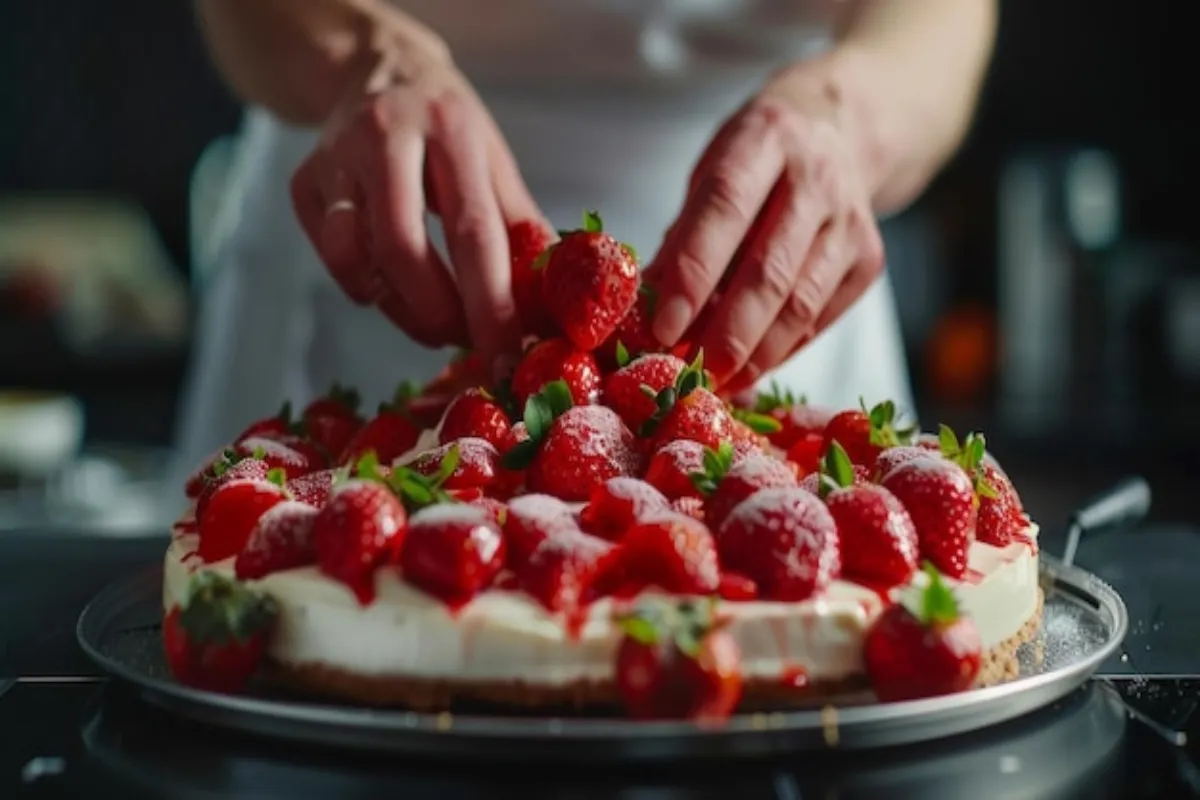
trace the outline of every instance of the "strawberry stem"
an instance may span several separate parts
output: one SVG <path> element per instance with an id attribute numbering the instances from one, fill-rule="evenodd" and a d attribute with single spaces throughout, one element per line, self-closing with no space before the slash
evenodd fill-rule
<path id="1" fill-rule="evenodd" d="M 926 562 L 922 568 L 927 580 L 926 586 L 921 590 L 919 606 L 915 615 L 922 624 L 928 626 L 949 625 L 960 619 L 960 611 L 957 599 L 951 587 L 945 583 L 939 571 L 930 563 Z"/>
<path id="2" fill-rule="evenodd" d="M 820 465 L 818 483 L 820 497 L 825 498 L 833 489 L 849 487 L 854 485 L 856 475 L 852 462 L 843 447 L 835 439 L 830 445 L 825 457 Z"/>
<path id="3" fill-rule="evenodd" d="M 519 471 L 526 468 L 532 461 L 555 420 L 575 404 L 569 386 L 562 379 L 546 383 L 539 392 L 526 400 L 523 415 L 528 437 L 511 448 L 501 459 L 501 465 L 507 469 Z"/>
<path id="4" fill-rule="evenodd" d="M 233 639 L 244 641 L 273 625 L 278 615 L 278 606 L 270 596 L 252 591 L 239 582 L 207 570 L 196 573 L 188 583 L 180 608 L 179 621 L 190 638 L 197 643 L 222 643 Z"/>
<path id="5" fill-rule="evenodd" d="M 943 457 L 960 466 L 971 478 L 977 499 L 998 497 L 997 489 L 987 480 L 984 465 L 984 458 L 986 454 L 986 441 L 984 435 L 971 432 L 960 442 L 954 430 L 942 423 L 939 427 L 939 448 Z"/>
<path id="6" fill-rule="evenodd" d="M 704 448 L 702 459 L 703 470 L 689 474 L 689 479 L 694 487 L 705 496 L 712 494 L 726 475 L 732 466 L 734 451 L 732 444 L 728 442 L 722 442 L 716 451 L 709 448 Z"/>

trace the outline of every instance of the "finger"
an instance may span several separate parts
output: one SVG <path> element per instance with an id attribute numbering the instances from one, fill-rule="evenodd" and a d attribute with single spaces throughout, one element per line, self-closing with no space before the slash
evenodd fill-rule
<path id="1" fill-rule="evenodd" d="M 815 193 L 784 177 L 777 186 L 750 234 L 742 260 L 734 264 L 730 286 L 701 337 L 707 366 L 719 383 L 728 379 L 744 367 L 777 320 L 785 303 L 791 295 L 814 239 L 827 218 L 826 206 Z"/>
<path id="2" fill-rule="evenodd" d="M 317 171 L 318 184 L 324 204 L 315 245 L 327 269 L 351 300 L 360 305 L 369 305 L 378 294 L 378 280 L 374 274 L 370 262 L 370 253 L 365 240 L 363 210 L 365 206 L 362 191 L 353 178 L 341 168 L 333 168 L 326 164 Z"/>
<path id="3" fill-rule="evenodd" d="M 817 336 L 835 322 L 850 308 L 883 273 L 885 261 L 883 243 L 878 230 L 873 221 L 867 221 L 862 217 L 851 217 L 846 226 L 848 240 L 857 242 L 858 259 L 844 278 L 814 324 L 813 337 Z"/>
<path id="4" fill-rule="evenodd" d="M 426 199 L 422 177 L 426 156 L 424 142 L 416 135 L 391 138 L 383 148 L 383 164 L 369 171 L 368 188 L 372 201 L 373 262 L 386 285 L 391 298 L 389 308 L 394 312 L 396 300 L 403 300 L 403 318 L 380 307 L 395 322 L 410 335 L 431 346 L 439 346 L 465 338 L 465 322 L 458 290 L 446 266 L 429 240 L 425 217 Z"/>
<path id="5" fill-rule="evenodd" d="M 455 338 L 447 338 L 447 333 L 439 326 L 430 327 L 427 323 L 424 315 L 414 314 L 412 308 L 404 298 L 392 291 L 390 287 L 386 287 L 377 305 L 382 314 L 416 342 L 430 348 L 441 348 L 449 345 L 466 347 L 469 343 L 461 330 Z"/>
<path id="6" fill-rule="evenodd" d="M 687 329 L 718 283 L 785 165 L 782 144 L 754 117 L 745 117 L 746 123 L 719 145 L 719 153 L 697 180 L 696 189 L 690 195 L 670 237 L 654 260 L 661 268 L 660 303 L 653 329 L 655 336 L 666 346 L 674 345 Z"/>
<path id="7" fill-rule="evenodd" d="M 506 226 L 526 220 L 538 220 L 543 222 L 548 230 L 552 230 L 534 199 L 521 173 L 515 158 L 501 136 L 499 130 L 494 130 L 494 136 L 489 145 L 489 160 L 495 197 Z"/>
<path id="8" fill-rule="evenodd" d="M 323 224 L 326 204 L 320 190 L 316 176 L 317 164 L 311 155 L 297 169 L 293 175 L 289 187 L 293 205 L 298 221 L 314 249 L 319 251 L 320 234 Z"/>
<path id="9" fill-rule="evenodd" d="M 520 329 L 513 300 L 506 229 L 492 184 L 486 141 L 478 136 L 476 121 L 462 118 L 460 110 L 452 106 L 444 109 L 435 123 L 438 135 L 430 140 L 430 165 L 439 200 L 442 204 L 442 220 L 472 343 L 496 373 L 505 373 L 520 344 Z"/>
<path id="10" fill-rule="evenodd" d="M 814 240 L 792 292 L 785 301 L 766 335 L 754 351 L 740 375 L 731 381 L 730 388 L 743 388 L 782 363 L 799 347 L 815 336 L 815 323 L 830 301 L 851 266 L 848 259 L 844 225 L 839 222 L 824 226 Z"/>
<path id="11" fill-rule="evenodd" d="M 326 245 L 327 216 L 332 204 L 338 202 L 333 195 L 332 178 L 322 176 L 322 166 L 316 157 L 309 157 L 293 175 L 290 187 L 294 207 L 300 224 L 322 263 L 347 296 L 355 303 L 366 306 L 371 300 L 371 288 L 368 271 L 365 265 L 367 258 L 365 253 L 355 254 L 342 248 L 331 254 Z M 349 213 L 343 206 L 336 207 L 335 214 Z"/>

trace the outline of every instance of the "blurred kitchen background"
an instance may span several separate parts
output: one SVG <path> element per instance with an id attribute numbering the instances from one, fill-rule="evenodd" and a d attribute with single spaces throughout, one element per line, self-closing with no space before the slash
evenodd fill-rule
<path id="1" fill-rule="evenodd" d="M 1129 472 L 1146 474 L 1156 491 L 1155 517 L 1164 521 L 1200 521 L 1190 496 L 1200 475 L 1192 450 L 1200 443 L 1200 232 L 1192 190 L 1200 176 L 1200 124 L 1189 119 L 1194 98 L 1193 31 L 1178 18 L 1184 3 L 1047 0 L 1004 3 L 999 46 L 972 139 L 949 169 L 913 208 L 885 225 L 923 422 L 982 429 L 1048 533 L 1061 529 L 1072 506 Z M 0 280 L 0 391 L 0 435 L 0 531 L 69 528 L 124 534 L 162 530 L 179 509 L 157 482 L 170 441 L 181 379 L 189 354 L 190 266 L 203 257 L 214 194 L 240 111 L 210 71 L 186 3 L 128 0 L 116 5 L 75 0 L 5 3 L 0 16 Z"/>

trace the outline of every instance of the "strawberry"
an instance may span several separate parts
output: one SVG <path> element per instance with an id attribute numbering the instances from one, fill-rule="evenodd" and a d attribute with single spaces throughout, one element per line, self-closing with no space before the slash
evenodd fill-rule
<path id="1" fill-rule="evenodd" d="M 315 399 L 304 408 L 301 415 L 303 429 L 309 438 L 333 458 L 339 456 L 364 423 L 358 412 L 361 401 L 357 392 L 335 383 L 326 395 Z"/>
<path id="2" fill-rule="evenodd" d="M 625 366 L 633 359 L 646 354 L 663 352 L 664 348 L 654 335 L 652 331 L 657 301 L 657 291 L 643 279 L 635 301 L 614 330 L 596 351 L 597 360 L 607 372 Z M 672 352 L 680 350 L 677 346 Z"/>
<path id="3" fill-rule="evenodd" d="M 332 469 L 326 469 L 288 480 L 285 485 L 290 496 L 295 500 L 318 509 L 327 502 L 337 472 Z"/>
<path id="4" fill-rule="evenodd" d="M 908 511 L 917 531 L 921 554 L 944 574 L 956 579 L 962 579 L 966 573 L 969 545 L 975 534 L 978 502 L 972 481 L 960 466 L 932 454 L 927 457 L 909 460 L 891 470 L 881 484 L 897 497 Z"/>
<path id="5" fill-rule="evenodd" d="M 268 596 L 258 594 L 231 580 L 209 571 L 202 571 L 193 576 L 180 603 L 169 609 L 163 620 L 162 633 L 166 662 L 171 673 L 180 683 L 209 691 L 233 693 L 241 690 L 254 675 L 264 658 L 268 639 L 278 619 L 278 605 Z"/>
<path id="6" fill-rule="evenodd" d="M 542 298 L 549 312 L 565 335 L 580 350 L 592 352 L 610 336 L 637 299 L 639 284 L 639 266 L 634 251 L 604 232 L 600 217 L 595 212 L 585 212 L 583 229 L 564 233 L 560 241 L 547 250 L 544 256 Z"/>
<path id="7" fill-rule="evenodd" d="M 554 335 L 555 325 L 542 299 L 542 271 L 534 268 L 538 259 L 554 242 L 555 238 L 541 223 L 530 220 L 517 222 L 509 227 L 507 232 L 510 256 L 513 299 L 525 333 L 542 337 Z"/>
<path id="8" fill-rule="evenodd" d="M 414 472 L 427 477 L 440 477 L 438 486 L 447 490 L 463 490 L 478 489 L 488 495 L 505 494 L 507 476 L 501 468 L 499 451 L 484 439 L 472 437 L 458 440 L 418 454 L 402 464 Z"/>
<path id="9" fill-rule="evenodd" d="M 835 523 L 827 508 L 817 497 L 796 487 L 762 489 L 735 507 L 719 530 L 718 541 L 722 563 L 728 568 L 754 581 L 764 598 L 788 602 L 803 601 L 825 590 L 840 571 L 840 544 Z"/>
<path id="10" fill-rule="evenodd" d="M 298 436 L 289 435 L 270 439 L 256 436 L 244 439 L 235 445 L 235 451 L 240 458 L 260 458 L 272 469 L 283 469 L 290 478 L 298 477 L 324 468 L 329 464 L 325 454 L 312 443 Z"/>
<path id="11" fill-rule="evenodd" d="M 400 564 L 404 578 L 411 584 L 455 607 L 467 602 L 493 582 L 505 562 L 504 540 L 499 526 L 482 510 L 466 504 L 450 503 L 427 506 L 410 517 L 401 553 Z"/>
<path id="12" fill-rule="evenodd" d="M 660 392 L 676 385 L 681 373 L 688 368 L 688 363 L 670 354 L 648 354 L 628 363 L 609 375 L 604 381 L 603 402 L 617 413 L 631 430 L 640 430 L 658 411 L 657 398 Z"/>
<path id="13" fill-rule="evenodd" d="M 737 454 L 746 455 L 757 452 L 764 453 L 775 449 L 767 435 L 759 431 L 768 429 L 776 423 L 772 421 L 756 422 L 751 415 L 736 413 L 730 413 L 733 418 L 731 440 Z"/>
<path id="14" fill-rule="evenodd" d="M 821 438 L 834 413 L 826 408 L 809 404 L 803 395 L 798 396 L 773 381 L 769 391 L 756 394 L 748 410 L 775 420 L 779 425 L 778 429 L 768 434 L 771 444 L 788 451 L 801 439 L 815 434 L 817 438 Z"/>
<path id="15" fill-rule="evenodd" d="M 628 529 L 619 544 L 597 569 L 595 589 L 602 594 L 636 594 L 647 588 L 656 587 L 668 593 L 684 595 L 705 595 L 715 593 L 721 579 L 716 545 L 708 528 L 693 518 L 670 511 L 664 511 L 647 517 Z"/>
<path id="16" fill-rule="evenodd" d="M 682 439 L 696 441 L 712 449 L 718 448 L 722 442 L 731 440 L 733 433 L 733 419 L 723 401 L 706 388 L 709 380 L 702 366 L 702 356 L 698 356 L 696 360 L 680 374 L 675 385 L 662 390 L 656 396 L 656 412 L 641 428 L 641 435 L 650 437 L 650 449 L 655 452 L 672 441 Z"/>
<path id="17" fill-rule="evenodd" d="M 296 424 L 292 417 L 292 408 L 290 403 L 285 402 L 276 414 L 254 421 L 249 425 L 235 438 L 234 443 L 239 443 L 245 439 L 262 437 L 269 438 L 291 435 L 296 432 Z"/>
<path id="18" fill-rule="evenodd" d="M 238 459 L 236 452 L 231 447 L 221 449 L 202 461 L 199 467 L 192 472 L 185 482 L 185 494 L 188 499 L 195 499 L 200 496 L 219 473 L 225 471 L 229 465 Z"/>
<path id="19" fill-rule="evenodd" d="M 526 494 L 515 498 L 509 503 L 504 528 L 510 566 L 515 569 L 528 560 L 541 543 L 558 532 L 578 530 L 578 526 L 572 508 L 554 496 L 538 494 Z"/>
<path id="20" fill-rule="evenodd" d="M 232 557 L 242 550 L 259 519 L 268 509 L 288 499 L 282 472 L 274 469 L 267 480 L 251 479 L 235 479 L 223 484 L 209 497 L 202 514 L 197 518 L 199 539 L 198 554 L 205 563 L 212 563 Z"/>
<path id="21" fill-rule="evenodd" d="M 495 498 L 485 496 L 481 496 L 465 501 L 470 505 L 483 511 L 487 517 L 503 528 L 507 519 L 508 509 L 505 503 Z"/>
<path id="22" fill-rule="evenodd" d="M 705 473 L 704 461 L 706 449 L 704 445 L 690 440 L 676 440 L 667 444 L 657 451 L 650 459 L 645 472 L 644 480 L 653 486 L 669 499 L 692 498 L 699 499 L 703 497 L 692 476 Z M 729 460 L 733 460 L 732 449 Z"/>
<path id="23" fill-rule="evenodd" d="M 705 520 L 713 529 L 719 531 L 733 509 L 743 501 L 762 489 L 795 487 L 797 482 L 794 472 L 781 461 L 765 454 L 752 455 L 732 464 L 732 452 L 729 445 L 722 445 L 717 451 L 706 451 L 704 474 L 697 479 L 697 485 L 705 495 Z"/>
<path id="24" fill-rule="evenodd" d="M 879 615 L 866 636 L 863 652 L 865 667 L 876 696 L 883 702 L 895 702 L 948 694 L 970 689 L 980 669 L 982 645 L 979 633 L 972 619 L 962 614 L 953 591 L 945 584 L 934 567 L 926 566 L 926 584 Z"/>
<path id="25" fill-rule="evenodd" d="M 524 421 L 530 438 L 513 447 L 504 457 L 504 466 L 515 471 L 528 467 L 527 482 L 529 491 L 551 495 L 568 501 L 586 501 L 591 485 L 619 476 L 635 476 L 640 470 L 640 458 L 634 437 L 612 409 L 596 405 L 572 406 L 570 393 L 564 381 L 555 381 L 547 385 L 526 404 Z"/>
<path id="26" fill-rule="evenodd" d="M 670 509 L 670 501 L 650 484 L 636 478 L 620 476 L 592 486 L 588 504 L 581 512 L 580 519 L 584 530 L 598 537 L 612 541 L 620 541 L 627 529 L 648 515 Z"/>
<path id="27" fill-rule="evenodd" d="M 836 524 L 841 545 L 843 574 L 880 588 L 888 588 L 908 582 L 917 568 L 918 548 L 917 533 L 908 511 L 890 491 L 876 484 L 860 482 L 847 455 L 835 442 L 827 456 L 820 493 Z"/>
<path id="28" fill-rule="evenodd" d="M 403 385 L 394 400 L 380 405 L 375 416 L 365 423 L 347 444 L 338 457 L 337 462 L 342 465 L 356 464 L 367 452 L 374 452 L 380 463 L 390 464 L 413 448 L 416 444 L 423 426 L 416 421 L 410 411 L 409 388 Z M 442 415 L 439 409 L 438 418 Z"/>
<path id="29" fill-rule="evenodd" d="M 872 479 L 876 482 L 880 482 L 896 467 L 903 463 L 918 458 L 928 457 L 932 454 L 929 448 L 916 445 L 902 445 L 885 449 L 876 457 L 871 473 Z"/>
<path id="30" fill-rule="evenodd" d="M 535 343 L 527 349 L 515 368 L 511 382 L 511 393 L 514 407 L 521 409 L 530 397 L 539 393 L 546 384 L 560 380 L 564 382 L 569 390 L 574 404 L 583 405 L 597 402 L 603 380 L 598 365 L 590 353 L 577 349 L 572 343 L 564 339 L 547 339 Z"/>
<path id="31" fill-rule="evenodd" d="M 796 437 L 786 452 L 787 460 L 797 465 L 802 474 L 807 475 L 817 471 L 826 447 L 823 432 L 806 432 Z"/>
<path id="32" fill-rule="evenodd" d="M 821 496 L 822 486 L 829 479 L 824 465 L 825 459 L 816 471 L 810 473 L 800 480 L 798 486 L 816 496 Z M 853 463 L 852 468 L 854 485 L 862 484 L 871 482 L 871 474 L 867 467 Z"/>
<path id="33" fill-rule="evenodd" d="M 267 480 L 270 468 L 264 460 L 256 458 L 239 456 L 235 451 L 228 451 L 228 456 L 213 463 L 206 483 L 196 500 L 195 515 L 197 519 L 201 516 L 213 494 L 220 486 L 233 480 L 244 479 Z"/>
<path id="34" fill-rule="evenodd" d="M 1028 527 L 1029 523 L 1015 488 L 999 466 L 986 452 L 986 443 L 982 435 L 969 433 L 961 444 L 953 430 L 943 424 L 939 431 L 939 450 L 944 457 L 962 467 L 973 481 L 979 503 L 976 533 L 977 540 L 998 547 L 1007 546 Z"/>
<path id="35" fill-rule="evenodd" d="M 442 371 L 418 391 L 408 384 L 402 384 L 397 393 L 396 401 L 402 401 L 406 398 L 412 398 L 414 406 L 416 398 L 445 398 L 447 402 L 463 390 L 477 386 L 486 385 L 491 378 L 488 367 L 476 352 L 465 350 L 458 353 Z M 440 411 L 431 421 L 422 418 L 418 419 L 425 427 L 432 427 L 441 415 Z"/>
<path id="36" fill-rule="evenodd" d="M 438 439 L 443 445 L 467 437 L 484 439 L 498 449 L 506 449 L 511 439 L 511 423 L 508 416 L 495 397 L 483 389 L 476 387 L 461 392 L 449 405 L 443 417 Z"/>
<path id="37" fill-rule="evenodd" d="M 825 449 L 833 441 L 838 441 L 854 463 L 871 466 L 881 451 L 889 447 L 909 443 L 916 432 L 916 427 L 896 428 L 897 413 L 893 401 L 885 401 L 867 410 L 864 404 L 860 410 L 847 410 L 834 415 L 829 421 L 824 433 Z"/>
<path id="38" fill-rule="evenodd" d="M 611 551 L 613 546 L 607 541 L 572 528 L 562 528 L 548 535 L 528 556 L 514 567 L 519 588 L 529 594 L 552 613 L 574 611 L 585 602 L 594 576 L 601 562 Z"/>
<path id="39" fill-rule="evenodd" d="M 239 580 L 251 580 L 260 579 L 274 572 L 291 569 L 316 563 L 317 556 L 312 537 L 313 523 L 318 513 L 317 508 L 292 500 L 286 500 L 271 507 L 260 517 L 235 561 L 235 574 Z"/>
<path id="40" fill-rule="evenodd" d="M 408 517 L 405 507 L 389 487 L 375 478 L 360 477 L 346 480 L 335 485 L 326 504 L 319 512 L 313 523 L 312 537 L 317 554 L 317 562 L 322 572 L 347 586 L 363 606 L 369 605 L 375 597 L 375 571 L 381 565 L 397 563 L 407 529 Z"/>
<path id="41" fill-rule="evenodd" d="M 651 604 L 644 601 L 638 608 L 619 616 L 617 622 L 623 633 L 616 657 L 616 681 L 627 715 L 639 720 L 686 719 L 710 723 L 724 720 L 732 714 L 741 698 L 740 652 L 734 639 L 716 615 L 714 603 Z"/>

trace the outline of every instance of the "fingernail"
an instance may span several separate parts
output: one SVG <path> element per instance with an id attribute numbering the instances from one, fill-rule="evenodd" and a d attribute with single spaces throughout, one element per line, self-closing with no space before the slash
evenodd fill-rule
<path id="1" fill-rule="evenodd" d="M 685 331 L 691 320 L 694 312 L 688 300 L 682 296 L 675 296 L 660 305 L 654 324 L 653 333 L 662 345 L 669 346 L 675 344 Z"/>

